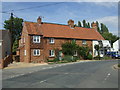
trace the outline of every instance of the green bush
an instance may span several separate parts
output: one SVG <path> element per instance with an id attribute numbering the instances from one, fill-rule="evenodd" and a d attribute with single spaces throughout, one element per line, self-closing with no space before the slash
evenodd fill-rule
<path id="1" fill-rule="evenodd" d="M 88 54 L 87 58 L 88 60 L 92 60 L 92 58 L 93 58 L 91 54 Z"/>
<path id="2" fill-rule="evenodd" d="M 96 60 L 99 60 L 99 58 L 102 59 L 102 57 L 97 56 L 93 58 Z"/>
<path id="3" fill-rule="evenodd" d="M 118 67 L 120 67 L 120 64 L 118 64 Z"/>

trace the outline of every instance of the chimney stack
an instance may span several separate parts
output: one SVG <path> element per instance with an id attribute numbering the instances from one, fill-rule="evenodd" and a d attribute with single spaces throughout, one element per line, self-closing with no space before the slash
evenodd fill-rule
<path id="1" fill-rule="evenodd" d="M 39 16 L 37 20 L 37 23 L 40 24 L 42 23 L 42 20 L 40 16 Z"/>
<path id="2" fill-rule="evenodd" d="M 93 27 L 96 31 L 97 29 L 97 24 L 96 23 L 92 23 L 92 29 Z"/>
<path id="3" fill-rule="evenodd" d="M 72 28 L 74 28 L 74 21 L 70 19 L 68 22 L 68 25 Z"/>

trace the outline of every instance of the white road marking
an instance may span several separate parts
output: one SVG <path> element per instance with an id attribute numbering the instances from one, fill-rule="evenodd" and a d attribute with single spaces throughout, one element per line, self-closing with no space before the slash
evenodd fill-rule
<path id="1" fill-rule="evenodd" d="M 44 80 L 42 81 L 39 82 L 42 83 L 46 81 L 47 80 Z"/>
<path id="2" fill-rule="evenodd" d="M 51 68 L 53 67 L 49 67 L 47 68 Z"/>
<path id="3" fill-rule="evenodd" d="M 63 74 L 67 74 L 69 73 L 65 73 Z"/>
<path id="4" fill-rule="evenodd" d="M 41 69 L 45 69 L 47 68 L 43 68 Z"/>
<path id="5" fill-rule="evenodd" d="M 105 80 L 106 82 L 107 78 L 112 74 L 108 73 L 104 80 Z M 104 84 L 104 81 L 103 82 Z"/>

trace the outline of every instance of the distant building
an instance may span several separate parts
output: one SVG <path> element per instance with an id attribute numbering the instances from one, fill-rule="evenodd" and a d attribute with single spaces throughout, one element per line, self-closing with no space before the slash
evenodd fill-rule
<path id="1" fill-rule="evenodd" d="M 116 52 L 120 52 L 120 39 L 116 41 L 113 43 L 113 51 Z"/>
<path id="2" fill-rule="evenodd" d="M 21 39 L 19 41 L 20 59 L 21 62 L 40 62 L 40 63 L 45 61 L 49 59 L 54 59 L 56 56 L 55 48 L 56 50 L 56 48 L 60 50 L 62 50 L 62 49 L 61 45 L 66 42 L 70 42 L 75 41 L 77 45 L 82 46 L 87 46 L 92 48 L 93 46 L 93 45 L 92 41 L 97 40 L 104 40 L 104 39 L 97 30 L 97 26 L 96 23 L 92 24 L 92 28 L 86 28 L 74 26 L 74 22 L 73 20 L 69 20 L 68 23 L 68 25 L 57 24 L 51 23 L 42 22 L 41 18 L 39 17 L 37 20 L 37 22 L 24 22 L 24 26 L 23 27 Z"/>
<path id="3" fill-rule="evenodd" d="M 94 40 L 93 43 L 93 57 L 94 57 L 98 56 L 98 52 L 96 51 L 94 47 L 96 46 L 94 45 L 99 45 L 100 47 L 100 52 L 99 50 L 100 54 L 100 57 L 104 57 L 102 56 L 107 55 L 105 54 L 111 50 L 111 44 L 109 40 Z"/>
<path id="4" fill-rule="evenodd" d="M 11 41 L 10 34 L 9 30 L 0 30 L 0 67 L 2 67 L 1 63 L 2 64 L 3 63 L 2 60 L 4 60 L 7 56 L 11 55 Z"/>

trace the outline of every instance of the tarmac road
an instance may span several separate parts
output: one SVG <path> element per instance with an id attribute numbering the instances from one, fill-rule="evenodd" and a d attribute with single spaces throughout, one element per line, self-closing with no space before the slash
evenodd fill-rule
<path id="1" fill-rule="evenodd" d="M 50 65 L 45 67 L 41 67 L 41 69 L 38 69 L 40 67 L 35 67 L 37 68 L 37 71 L 33 72 L 28 72 L 30 73 L 23 74 L 9 78 L 7 78 L 3 79 L 3 88 L 118 88 L 118 70 L 113 69 L 113 67 L 111 67 L 119 62 L 116 60 L 108 60 L 106 61 L 98 61 L 84 62 L 80 62 L 68 64 Z M 25 67 L 24 69 L 26 70 Z M 35 71 L 35 68 L 34 69 Z"/>

